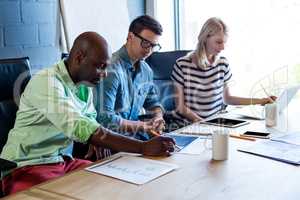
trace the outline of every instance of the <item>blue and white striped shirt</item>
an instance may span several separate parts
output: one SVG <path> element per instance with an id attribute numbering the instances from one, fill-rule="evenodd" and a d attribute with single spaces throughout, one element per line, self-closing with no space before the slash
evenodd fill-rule
<path id="1" fill-rule="evenodd" d="M 212 65 L 207 68 L 201 68 L 192 62 L 191 57 L 185 56 L 178 59 L 175 64 L 173 69 L 171 79 L 176 83 L 182 85 L 184 93 L 184 101 L 186 106 L 196 113 L 201 117 L 205 119 L 215 114 L 222 109 L 223 101 L 223 94 L 224 86 L 230 79 L 232 75 L 227 61 L 225 57 L 218 57 Z"/>

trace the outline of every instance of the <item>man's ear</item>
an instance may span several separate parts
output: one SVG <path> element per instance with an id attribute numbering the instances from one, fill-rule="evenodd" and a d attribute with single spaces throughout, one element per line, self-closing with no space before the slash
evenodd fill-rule
<path id="1" fill-rule="evenodd" d="M 85 55 L 83 51 L 82 50 L 78 50 L 75 55 L 75 60 L 77 64 L 81 64 L 83 61 L 85 57 Z"/>
<path id="2" fill-rule="evenodd" d="M 132 41 L 132 40 L 134 36 L 135 35 L 131 32 L 128 32 L 127 41 Z"/>

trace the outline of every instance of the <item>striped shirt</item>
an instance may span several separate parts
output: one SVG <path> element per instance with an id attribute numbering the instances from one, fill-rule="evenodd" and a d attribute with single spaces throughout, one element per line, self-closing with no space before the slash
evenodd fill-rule
<path id="1" fill-rule="evenodd" d="M 201 117 L 205 119 L 215 114 L 222 109 L 223 101 L 223 94 L 224 86 L 230 79 L 232 75 L 227 61 L 225 57 L 218 57 L 212 65 L 205 69 L 201 68 L 194 64 L 188 56 L 185 56 L 178 59 L 175 64 L 172 73 L 171 78 L 174 82 L 179 84 L 183 87 L 184 97 L 184 102 L 186 106 L 196 113 Z M 175 114 L 174 118 L 182 118 L 182 116 Z M 185 121 L 187 120 L 181 119 Z"/>

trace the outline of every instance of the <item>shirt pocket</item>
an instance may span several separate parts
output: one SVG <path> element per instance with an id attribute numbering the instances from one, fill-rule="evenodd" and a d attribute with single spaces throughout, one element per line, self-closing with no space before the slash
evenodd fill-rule
<path id="1" fill-rule="evenodd" d="M 140 87 L 137 92 L 136 97 L 136 105 L 138 105 L 136 109 L 140 109 L 142 108 L 145 101 L 147 97 L 149 90 L 149 85 L 144 85 Z"/>
<path id="2" fill-rule="evenodd" d="M 150 84 L 143 84 L 140 88 L 139 86 L 138 95 L 142 97 L 146 97 L 148 95 L 150 88 Z"/>

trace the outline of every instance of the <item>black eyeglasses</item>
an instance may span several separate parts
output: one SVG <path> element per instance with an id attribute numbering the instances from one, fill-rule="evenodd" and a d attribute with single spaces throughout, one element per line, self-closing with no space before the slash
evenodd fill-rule
<path id="1" fill-rule="evenodd" d="M 148 40 L 144 38 L 138 34 L 133 32 L 134 35 L 140 39 L 141 39 L 141 43 L 140 44 L 142 48 L 147 49 L 151 47 L 152 51 L 155 52 L 159 51 L 161 48 L 160 44 L 154 44 Z"/>

